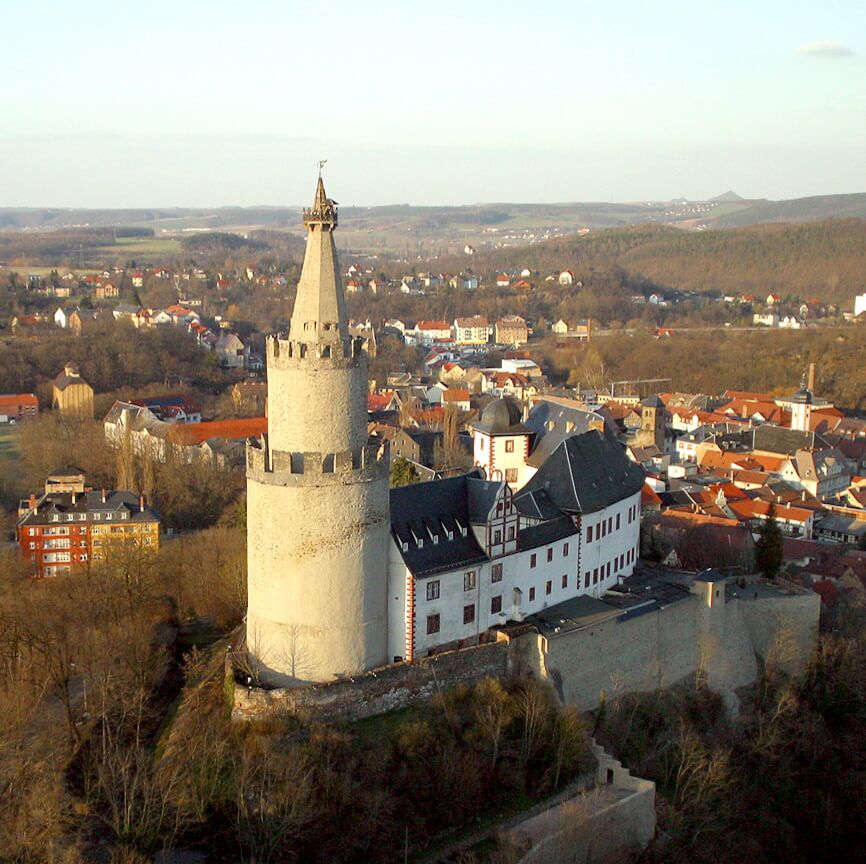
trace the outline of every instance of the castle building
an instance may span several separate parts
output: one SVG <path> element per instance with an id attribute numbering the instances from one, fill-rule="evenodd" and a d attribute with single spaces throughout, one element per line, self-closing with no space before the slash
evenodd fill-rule
<path id="1" fill-rule="evenodd" d="M 334 679 L 379 666 L 387 662 L 387 567 L 389 532 L 388 445 L 371 443 L 367 430 L 368 365 L 360 340 L 349 335 L 343 288 L 333 235 L 338 223 L 337 206 L 327 196 L 320 176 L 312 208 L 304 211 L 307 245 L 288 335 L 276 334 L 267 339 L 268 415 L 267 433 L 247 444 L 248 593 L 247 648 L 266 682 L 284 685 Z"/>
<path id="2" fill-rule="evenodd" d="M 477 453 L 498 452 L 508 440 L 515 440 L 513 455 L 519 478 L 530 477 L 517 493 L 494 458 L 491 478 L 484 475 L 491 462 L 479 465 L 467 475 L 391 489 L 391 547 L 389 565 L 389 659 L 416 659 L 435 651 L 466 646 L 490 638 L 491 627 L 519 620 L 585 594 L 597 598 L 633 572 L 639 553 L 640 501 L 645 472 L 629 460 L 620 444 L 596 428 L 587 428 L 592 419 L 571 414 L 557 429 L 557 413 L 543 407 L 543 424 L 537 433 L 520 423 L 515 404 L 506 399 L 489 404 L 473 431 Z"/>

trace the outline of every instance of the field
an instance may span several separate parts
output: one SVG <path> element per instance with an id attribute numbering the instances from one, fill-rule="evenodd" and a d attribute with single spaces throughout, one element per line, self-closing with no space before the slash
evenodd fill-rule
<path id="1" fill-rule="evenodd" d="M 87 257 L 95 262 L 114 257 L 124 256 L 129 259 L 140 261 L 152 261 L 156 262 L 169 261 L 181 252 L 181 241 L 171 237 L 120 237 L 114 243 L 87 250 Z"/>
<path id="2" fill-rule="evenodd" d="M 8 424 L 2 424 L 0 427 L 0 459 L 8 459 L 13 460 L 17 458 L 18 454 L 18 447 L 16 431 L 16 427 Z"/>

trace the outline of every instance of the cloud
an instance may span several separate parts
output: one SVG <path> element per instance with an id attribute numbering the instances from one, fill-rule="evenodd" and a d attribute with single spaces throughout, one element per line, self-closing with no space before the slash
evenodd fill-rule
<path id="1" fill-rule="evenodd" d="M 838 42 L 830 40 L 823 40 L 806 44 L 796 49 L 795 53 L 803 56 L 823 58 L 844 58 L 853 56 L 854 52 L 846 46 Z"/>

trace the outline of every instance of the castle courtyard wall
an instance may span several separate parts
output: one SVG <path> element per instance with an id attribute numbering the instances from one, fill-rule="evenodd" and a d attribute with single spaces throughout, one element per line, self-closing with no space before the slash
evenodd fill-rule
<path id="1" fill-rule="evenodd" d="M 309 712 L 321 719 L 355 721 L 405 707 L 420 701 L 425 701 L 459 684 L 471 684 L 488 677 L 502 679 L 516 671 L 517 656 L 508 639 L 504 638 L 499 641 L 450 652 L 445 652 L 411 662 L 393 664 L 355 676 L 331 682 L 303 687 L 268 690 L 235 686 L 232 719 L 255 719 L 281 713 L 304 715 Z"/>

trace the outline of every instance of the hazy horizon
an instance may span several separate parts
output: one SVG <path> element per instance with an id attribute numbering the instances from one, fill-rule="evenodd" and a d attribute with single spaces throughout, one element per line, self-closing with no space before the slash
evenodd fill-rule
<path id="1" fill-rule="evenodd" d="M 584 2 L 443 2 L 431 11 L 388 2 L 309 4 L 265 0 L 245 9 L 221 0 L 178 4 L 156 0 L 146 8 L 127 8 L 104 0 L 46 0 L 5 10 L 7 30 L 28 37 L 10 40 L 0 60 L 0 207 L 116 208 L 299 206 L 311 197 L 317 160 L 326 157 L 328 190 L 345 206 L 378 206 L 396 202 L 428 207 L 505 202 L 538 203 L 706 200 L 731 189 L 746 198 L 774 200 L 858 192 L 866 175 L 866 16 L 853 0 L 822 4 L 734 1 L 715 10 L 677 1 L 646 5 L 628 0 L 608 9 Z"/>

